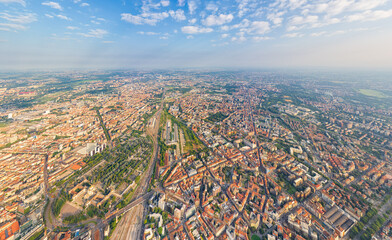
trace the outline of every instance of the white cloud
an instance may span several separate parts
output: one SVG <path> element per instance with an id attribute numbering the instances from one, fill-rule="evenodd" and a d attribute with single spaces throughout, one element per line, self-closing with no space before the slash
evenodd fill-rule
<path id="1" fill-rule="evenodd" d="M 1 29 L 1 30 L 6 31 L 11 31 L 24 30 L 27 28 L 26 25 L 33 22 L 37 21 L 36 15 L 32 13 L 27 13 L 15 15 L 12 15 L 8 13 L 0 13 L 0 19 L 2 19 L 6 21 L 7 22 L 0 23 Z"/>
<path id="2" fill-rule="evenodd" d="M 104 22 L 107 20 L 101 17 L 92 16 L 89 18 L 95 19 L 95 20 Z"/>
<path id="3" fill-rule="evenodd" d="M 301 29 L 307 26 L 315 27 L 319 27 L 326 24 L 319 22 L 319 17 L 316 15 L 300 16 L 296 15 L 296 16 L 291 17 L 287 26 L 287 31 L 296 31 Z"/>
<path id="4" fill-rule="evenodd" d="M 315 13 L 325 13 L 327 10 L 329 6 L 328 3 L 319 3 L 317 4 L 310 4 L 305 6 L 303 11 L 301 12 L 304 14 L 306 14 L 310 12 Z"/>
<path id="5" fill-rule="evenodd" d="M 155 1 L 155 3 L 151 1 L 144 1 L 146 0 L 142 1 L 143 4 L 141 8 L 143 12 L 149 12 L 151 8 L 152 9 L 158 9 L 162 6 L 160 1 L 156 3 Z"/>
<path id="6" fill-rule="evenodd" d="M 170 0 L 162 0 L 158 1 L 154 0 L 142 0 L 142 5 L 141 9 L 143 13 L 151 12 L 151 10 L 157 10 L 161 8 L 162 7 L 168 7 L 170 4 Z"/>
<path id="7" fill-rule="evenodd" d="M 138 25 L 147 24 L 151 25 L 155 25 L 158 22 L 168 17 L 169 17 L 169 13 L 165 12 L 161 12 L 163 13 L 143 13 L 139 15 L 134 15 L 127 13 L 125 13 L 121 14 L 121 20 Z"/>
<path id="8" fill-rule="evenodd" d="M 244 16 L 247 13 L 258 8 L 258 4 L 262 1 L 254 0 L 236 0 L 236 1 L 238 4 L 238 15 L 240 18 Z"/>
<path id="9" fill-rule="evenodd" d="M 238 37 L 233 37 L 232 36 L 231 41 L 242 42 L 246 41 L 248 39 L 245 37 L 245 33 L 244 32 L 240 32 L 236 34 Z"/>
<path id="10" fill-rule="evenodd" d="M 280 26 L 282 24 L 283 20 L 282 16 L 283 16 L 285 12 L 278 12 L 274 13 L 270 13 L 267 15 L 267 19 L 271 21 L 275 26 Z"/>
<path id="11" fill-rule="evenodd" d="M 105 30 L 101 29 L 93 29 L 91 30 L 87 33 L 82 33 L 79 35 L 85 36 L 83 37 L 98 38 L 102 38 L 109 33 Z"/>
<path id="12" fill-rule="evenodd" d="M 300 16 L 295 16 L 291 18 L 289 24 L 292 25 L 301 25 L 310 23 L 314 23 L 318 21 L 318 16 L 316 15 L 311 15 L 307 16 L 304 16 L 306 17 Z"/>
<path id="13" fill-rule="evenodd" d="M 188 7 L 190 14 L 193 14 L 197 8 L 197 5 L 195 1 L 191 0 L 189 0 L 188 3 Z"/>
<path id="14" fill-rule="evenodd" d="M 121 14 L 121 20 L 131 23 L 135 24 L 140 25 L 145 23 L 145 21 L 142 17 L 126 13 L 122 13 L 124 14 Z"/>
<path id="15" fill-rule="evenodd" d="M 49 14 L 45 14 L 45 16 L 49 18 L 52 18 L 55 17 Z"/>
<path id="16" fill-rule="evenodd" d="M 332 32 L 328 33 L 327 31 L 316 32 L 309 35 L 313 37 L 325 36 L 330 37 L 332 36 L 345 34 L 351 32 L 355 32 L 366 31 L 370 29 L 368 28 L 357 28 L 353 29 L 339 30 Z"/>
<path id="17" fill-rule="evenodd" d="M 286 0 L 276 0 L 276 1 L 269 4 L 269 7 L 272 8 L 273 8 L 279 9 L 284 8 L 282 7 L 286 5 Z"/>
<path id="18" fill-rule="evenodd" d="M 286 31 L 297 31 L 306 28 L 317 28 L 344 22 L 365 21 L 374 21 L 387 18 L 392 17 L 391 13 L 389 12 L 388 8 L 379 8 L 386 5 L 391 0 L 322 0 L 318 1 L 314 0 L 276 0 L 267 7 L 266 21 L 267 20 L 271 22 L 272 28 L 280 26 L 286 21 L 286 16 L 290 16 L 287 20 Z M 252 12 L 256 11 L 248 6 L 251 0 L 237 0 L 240 4 L 241 8 L 248 8 L 247 11 Z M 255 16 L 254 12 L 247 17 Z"/>
<path id="19" fill-rule="evenodd" d="M 55 16 L 57 16 L 57 17 L 64 20 L 71 21 L 72 19 L 66 16 L 60 14 Z"/>
<path id="20" fill-rule="evenodd" d="M 142 13 L 140 16 L 144 17 L 143 18 L 155 20 L 159 21 L 164 19 L 170 16 L 169 15 L 167 12 L 162 12 L 160 13 Z"/>
<path id="21" fill-rule="evenodd" d="M 0 18 L 1 18 L 14 23 L 25 24 L 31 23 L 37 21 L 36 15 L 32 13 L 29 13 L 17 15 L 13 15 L 6 13 L 0 13 Z"/>
<path id="22" fill-rule="evenodd" d="M 253 22 L 252 22 L 249 28 L 245 30 L 248 32 L 248 33 L 262 35 L 270 31 L 270 26 L 269 22 L 263 21 L 255 21 Z"/>
<path id="23" fill-rule="evenodd" d="M 332 0 L 324 2 L 318 3 L 313 4 L 313 3 L 305 5 L 304 7 L 305 13 L 310 12 L 322 14 L 326 14 L 328 16 L 335 16 L 342 13 L 346 12 L 350 12 L 361 11 L 371 10 L 377 7 L 384 5 L 389 0 Z"/>
<path id="24" fill-rule="evenodd" d="M 195 18 L 191 19 L 189 21 L 190 24 L 195 24 L 197 21 L 197 19 Z"/>
<path id="25" fill-rule="evenodd" d="M 289 8 L 293 10 L 298 8 L 303 5 L 308 1 L 306 0 L 289 0 L 287 4 Z"/>
<path id="26" fill-rule="evenodd" d="M 386 4 L 390 0 L 327 0 L 323 1 L 316 1 L 305 4 L 300 7 L 302 10 L 302 16 L 297 15 L 290 18 L 287 27 L 287 31 L 297 31 L 304 28 L 313 28 L 326 26 L 343 22 L 368 21 L 374 21 L 387 18 L 392 17 L 391 10 L 385 9 L 375 9 Z M 282 2 L 288 0 L 277 0 Z"/>
<path id="27" fill-rule="evenodd" d="M 171 10 L 169 12 L 170 16 L 176 20 L 177 21 L 181 21 L 186 20 L 186 18 L 183 10 L 181 9 L 179 9 L 175 11 Z"/>
<path id="28" fill-rule="evenodd" d="M 314 28 L 321 27 L 334 24 L 340 23 L 342 21 L 338 18 L 326 18 L 321 21 L 315 22 L 310 24 L 309 27 Z M 305 26 L 299 27 L 292 27 L 294 26 L 290 27 L 293 29 L 297 29 L 297 30 L 302 28 Z"/>
<path id="29" fill-rule="evenodd" d="M 250 26 L 251 22 L 247 19 L 243 19 L 240 23 L 233 25 L 227 29 L 229 29 L 245 28 L 246 28 Z M 222 30 L 224 30 L 223 27 Z"/>
<path id="30" fill-rule="evenodd" d="M 226 25 L 224 26 L 222 26 L 221 29 L 222 31 L 226 31 L 230 30 L 230 27 Z"/>
<path id="31" fill-rule="evenodd" d="M 352 11 L 361 11 L 370 10 L 383 5 L 388 1 L 386 0 L 361 0 L 353 4 L 353 6 L 349 9 Z"/>
<path id="32" fill-rule="evenodd" d="M 25 26 L 21 24 L 11 23 L 0 23 L 0 28 L 1 26 L 4 31 L 10 31 L 15 30 L 13 31 L 20 30 L 25 30 L 26 28 Z"/>
<path id="33" fill-rule="evenodd" d="M 392 15 L 392 9 L 388 9 L 390 10 L 377 10 L 373 11 L 369 10 L 362 13 L 359 13 L 347 16 L 346 19 L 348 22 L 361 21 L 374 21 L 391 17 Z"/>
<path id="34" fill-rule="evenodd" d="M 18 3 L 24 6 L 26 6 L 26 4 L 24 0 L 0 0 L 0 3 Z"/>
<path id="35" fill-rule="evenodd" d="M 292 31 L 297 31 L 305 27 L 303 26 L 300 27 L 296 26 L 288 26 L 287 29 L 287 31 L 291 32 Z"/>
<path id="36" fill-rule="evenodd" d="M 272 38 L 270 37 L 266 37 L 256 36 L 251 38 L 255 41 L 260 41 L 269 40 Z"/>
<path id="37" fill-rule="evenodd" d="M 87 7 L 91 5 L 88 3 L 83 3 L 79 6 L 83 7 Z"/>
<path id="38" fill-rule="evenodd" d="M 161 0 L 161 5 L 164 7 L 166 7 L 170 5 L 170 1 L 168 0 Z"/>
<path id="39" fill-rule="evenodd" d="M 327 32 L 326 31 L 322 31 L 320 32 L 312 33 L 311 36 L 313 37 L 317 37 L 325 35 Z"/>
<path id="40" fill-rule="evenodd" d="M 137 34 L 144 35 L 150 35 L 150 36 L 154 35 L 158 35 L 161 33 L 153 32 L 148 32 L 140 31 L 136 33 L 139 33 Z"/>
<path id="41" fill-rule="evenodd" d="M 227 31 L 235 29 L 242 29 L 242 31 L 246 31 L 247 28 L 251 25 L 251 21 L 250 21 L 247 19 L 243 19 L 240 23 L 232 25 L 231 26 L 225 25 L 220 28 L 223 31 Z"/>
<path id="42" fill-rule="evenodd" d="M 67 26 L 66 28 L 69 30 L 77 30 L 80 28 L 73 26 Z"/>
<path id="43" fill-rule="evenodd" d="M 154 32 L 145 32 L 146 35 L 151 35 L 149 36 L 154 35 L 160 35 L 160 33 Z"/>
<path id="44" fill-rule="evenodd" d="M 305 35 L 297 32 L 294 33 L 288 33 L 284 35 L 284 37 L 291 38 L 301 37 Z"/>
<path id="45" fill-rule="evenodd" d="M 77 40 L 69 37 L 60 37 L 56 35 L 58 34 L 50 34 L 53 35 L 49 38 L 56 40 L 66 41 L 71 40 Z"/>
<path id="46" fill-rule="evenodd" d="M 178 0 L 178 5 L 182 7 L 185 5 L 185 0 Z"/>
<path id="47" fill-rule="evenodd" d="M 62 8 L 60 4 L 56 2 L 43 2 L 42 5 L 48 6 L 54 9 L 61 10 L 62 10 Z"/>
<path id="48" fill-rule="evenodd" d="M 107 44 L 116 43 L 114 41 L 103 41 L 101 42 Z"/>
<path id="49" fill-rule="evenodd" d="M 341 22 L 341 20 L 337 18 L 327 18 L 329 19 L 325 19 L 324 22 L 325 25 L 335 24 Z"/>
<path id="50" fill-rule="evenodd" d="M 331 37 L 332 36 L 345 34 L 347 32 L 343 30 L 337 30 L 339 31 L 335 31 L 327 35 L 327 36 Z"/>
<path id="51" fill-rule="evenodd" d="M 213 29 L 211 28 L 206 28 L 194 26 L 185 26 L 181 28 L 182 32 L 186 34 L 191 34 L 208 33 L 213 32 Z"/>
<path id="52" fill-rule="evenodd" d="M 232 14 L 226 14 L 228 15 L 222 14 L 221 14 L 217 16 L 213 15 L 211 15 L 206 18 L 202 20 L 202 23 L 207 26 L 213 26 L 226 24 L 231 22 L 233 19 L 234 18 Z"/>
<path id="53" fill-rule="evenodd" d="M 217 5 L 214 3 L 211 2 L 207 4 L 206 9 L 206 10 L 215 12 L 219 9 Z"/>
<path id="54" fill-rule="evenodd" d="M 329 1 L 325 7 L 325 5 L 318 7 L 321 9 L 319 9 L 320 11 L 325 13 L 329 16 L 334 16 L 339 14 L 349 9 L 353 2 L 353 0 L 331 0 L 333 1 Z"/>
<path id="55" fill-rule="evenodd" d="M 221 37 L 223 39 L 229 37 L 229 34 L 222 34 Z"/>

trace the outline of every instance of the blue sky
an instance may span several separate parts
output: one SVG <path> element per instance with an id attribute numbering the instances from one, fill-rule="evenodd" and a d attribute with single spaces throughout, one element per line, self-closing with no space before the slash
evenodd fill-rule
<path id="1" fill-rule="evenodd" d="M 81 68 L 147 68 L 230 67 L 239 68 L 292 67 L 377 68 L 392 69 L 392 0 L 273 0 L 269 1 L 251 0 L 214 1 L 188 0 L 52 0 L 45 1 L 33 0 L 0 0 L 0 70 L 26 69 Z"/>

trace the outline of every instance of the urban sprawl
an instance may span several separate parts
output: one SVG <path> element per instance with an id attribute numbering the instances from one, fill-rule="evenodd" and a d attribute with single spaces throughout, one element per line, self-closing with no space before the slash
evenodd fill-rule
<path id="1" fill-rule="evenodd" d="M 313 239 L 392 239 L 392 84 L 379 76 L 364 78 L 349 74 L 253 72 L 139 71 L 97 71 L 93 72 L 48 72 L 0 74 L 0 240 L 11 239 L 161 239 L 165 240 L 200 239 L 269 239 Z"/>

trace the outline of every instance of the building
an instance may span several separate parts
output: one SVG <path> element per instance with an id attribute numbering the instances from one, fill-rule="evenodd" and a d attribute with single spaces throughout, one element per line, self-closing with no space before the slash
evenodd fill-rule
<path id="1" fill-rule="evenodd" d="M 0 240 L 4 240 L 9 238 L 13 236 L 18 232 L 20 228 L 19 226 L 19 222 L 14 219 L 15 220 L 10 221 L 6 223 L 0 224 Z"/>

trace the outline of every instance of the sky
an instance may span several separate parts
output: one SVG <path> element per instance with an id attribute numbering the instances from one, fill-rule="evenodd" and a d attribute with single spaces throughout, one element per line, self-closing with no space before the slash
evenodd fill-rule
<path id="1" fill-rule="evenodd" d="M 169 68 L 173 69 L 192 68 L 223 68 L 227 69 L 248 68 L 319 68 L 382 69 L 392 69 L 392 0 L 273 0 L 269 1 L 255 0 L 228 0 L 214 1 L 192 0 L 23 0 L 0 0 L 0 70 L 93 69 L 138 69 Z"/>

